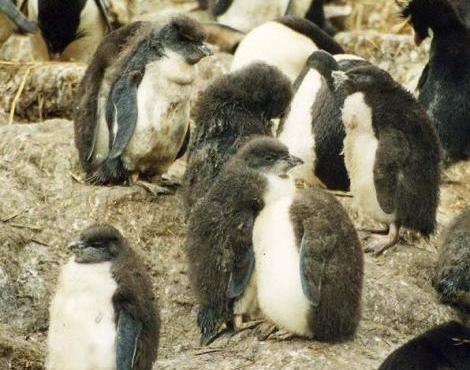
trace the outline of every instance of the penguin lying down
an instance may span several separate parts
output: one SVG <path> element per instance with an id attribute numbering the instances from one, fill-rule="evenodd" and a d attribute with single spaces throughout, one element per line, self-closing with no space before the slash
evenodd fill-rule
<path id="1" fill-rule="evenodd" d="M 139 176 L 146 180 L 163 175 L 172 163 L 184 153 L 189 137 L 190 96 L 196 72 L 196 64 L 204 57 L 212 53 L 205 45 L 203 30 L 197 22 L 185 17 L 176 17 L 163 24 L 154 24 L 147 22 L 134 23 L 107 36 L 96 52 L 80 86 L 74 120 L 75 126 L 75 141 L 80 157 L 80 162 L 87 175 L 87 181 L 97 185 L 112 184 L 138 183 Z M 155 184 L 139 182 L 154 194 L 164 193 L 169 190 Z"/>
<path id="2" fill-rule="evenodd" d="M 326 341 L 334 341 L 349 338 L 354 334 L 359 321 L 363 271 L 363 257 L 358 237 L 346 213 L 333 197 L 317 190 L 296 193 L 295 186 L 286 172 L 303 162 L 289 153 L 286 147 L 274 138 L 260 137 L 248 142 L 225 167 L 206 196 L 194 206 L 189 219 L 187 240 L 190 280 L 201 307 L 197 318 L 202 344 L 207 344 L 217 337 L 223 323 L 240 328 L 242 315 L 251 316 L 259 307 L 264 316 L 277 326 L 294 334 Z"/>
<path id="3" fill-rule="evenodd" d="M 160 319 L 150 280 L 142 260 L 135 254 L 119 231 L 108 225 L 94 225 L 83 231 L 79 239 L 68 246 L 75 255 L 62 268 L 50 307 L 50 321 L 48 337 L 48 351 L 46 366 L 47 370 L 75 370 L 79 369 L 122 370 L 150 370 L 156 358 L 159 339 Z"/>

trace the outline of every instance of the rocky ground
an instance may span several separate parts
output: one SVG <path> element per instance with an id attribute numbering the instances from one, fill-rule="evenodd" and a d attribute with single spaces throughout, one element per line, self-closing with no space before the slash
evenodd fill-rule
<path id="1" fill-rule="evenodd" d="M 36 103 L 17 105 L 13 123 L 9 124 L 9 115 L 0 113 L 0 253 L 0 369 L 43 369 L 48 322 L 48 304 L 60 267 L 69 257 L 65 245 L 85 227 L 95 222 L 107 222 L 119 228 L 145 259 L 152 277 L 162 314 L 162 330 L 159 357 L 155 369 L 375 369 L 390 351 L 422 331 L 451 318 L 453 313 L 446 307 L 438 303 L 431 285 L 431 278 L 438 251 L 441 231 L 451 218 L 470 205 L 470 163 L 460 163 L 444 173 L 438 216 L 439 232 L 428 241 L 409 233 L 404 233 L 398 246 L 379 257 L 366 256 L 362 322 L 354 340 L 339 344 L 327 344 L 299 339 L 258 341 L 255 329 L 224 337 L 205 348 L 199 348 L 195 319 L 197 307 L 189 286 L 184 250 L 185 225 L 180 194 L 155 199 L 138 187 L 94 187 L 83 184 L 73 141 L 73 123 L 64 118 L 67 114 L 55 114 L 63 118 L 40 121 Z M 399 28 L 392 34 L 383 34 L 387 29 L 374 14 L 385 9 L 369 9 L 371 2 L 364 1 L 361 19 L 356 6 L 352 15 L 355 27 L 337 37 L 350 50 L 367 57 L 390 71 L 397 80 L 412 88 L 426 57 L 426 47 L 418 50 L 412 46 L 411 36 Z M 199 89 L 227 68 L 230 56 L 220 54 L 203 68 Z M 48 87 L 51 94 L 42 107 L 62 107 L 56 112 L 66 112 L 71 103 L 64 100 L 54 100 L 54 96 L 69 96 L 63 84 L 55 88 Z M 374 226 L 358 216 L 349 197 L 340 197 L 358 227 Z M 8 79 L 10 95 L 15 96 L 20 83 L 16 74 L 5 72 L 0 63 L 0 73 Z M 33 96 L 42 82 L 28 79 L 24 97 Z M 171 171 L 174 176 L 180 176 L 185 167 L 183 161 L 176 164 Z M 13 100 L 0 101 L 0 109 L 9 113 Z M 372 22 L 377 32 L 364 31 L 366 18 Z M 51 108 L 46 116 L 54 116 L 55 110 Z M 190 6 L 186 2 L 175 6 Z M 394 12 L 389 8 L 387 18 Z M 24 70 L 27 66 L 14 66 Z"/>

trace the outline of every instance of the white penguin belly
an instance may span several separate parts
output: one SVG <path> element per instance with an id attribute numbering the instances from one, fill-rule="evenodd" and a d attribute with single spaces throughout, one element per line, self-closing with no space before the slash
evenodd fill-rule
<path id="1" fill-rule="evenodd" d="M 313 185 L 319 182 L 314 175 L 314 163 L 316 158 L 314 144 L 314 136 L 312 128 L 312 108 L 322 84 L 322 77 L 316 70 L 310 69 L 305 76 L 294 97 L 291 103 L 289 114 L 284 123 L 283 129 L 279 136 L 279 140 L 285 144 L 289 149 L 290 153 L 302 159 L 304 164 L 296 167 L 290 172 L 291 176 L 297 179 L 302 179 L 310 185 Z"/>
<path id="2" fill-rule="evenodd" d="M 345 126 L 346 134 L 344 141 L 345 164 L 350 180 L 350 189 L 358 208 L 366 215 L 374 219 L 379 222 L 389 224 L 393 222 L 395 218 L 394 214 L 388 214 L 383 211 L 378 202 L 374 178 L 374 169 L 376 153 L 378 146 L 378 141 L 373 130 L 372 123 L 372 111 L 365 101 L 364 93 L 355 93 L 346 98 L 342 112 L 342 119 Z"/>
<path id="3" fill-rule="evenodd" d="M 301 34 L 294 31 L 288 27 L 274 21 L 271 21 L 255 29 L 244 38 L 237 49 L 232 62 L 231 69 L 233 71 L 240 69 L 256 61 L 264 62 L 277 67 L 290 78 L 291 82 L 295 80 L 303 69 L 308 58 L 318 48 L 312 40 Z"/>
<path id="4" fill-rule="evenodd" d="M 115 370 L 115 355 L 116 327 L 114 321 L 114 310 L 112 302 L 112 297 L 117 287 L 111 273 L 111 263 L 107 262 L 96 264 L 84 264 L 76 263 L 72 258 L 63 268 L 59 279 L 56 293 L 52 300 L 50 308 L 50 322 L 48 338 L 48 354 L 46 366 L 48 370 Z"/>
<path id="5" fill-rule="evenodd" d="M 147 65 L 144 76 L 139 86 L 137 94 L 138 117 L 134 134 L 123 153 L 122 158 L 125 168 L 130 171 L 148 172 L 160 175 L 166 172 L 175 159 L 182 145 L 189 125 L 191 84 L 194 78 L 193 67 L 188 70 L 176 56 L 171 56 Z M 169 67 L 173 60 L 175 65 Z"/>
<path id="6" fill-rule="evenodd" d="M 299 262 L 299 255 L 289 210 L 293 200 L 294 192 L 288 194 L 268 203 L 255 220 L 253 235 L 253 241 L 257 274 L 258 303 L 262 313 L 278 326 L 298 335 L 310 337 L 312 333 L 308 324 L 310 305 L 302 290 Z"/>
<path id="7" fill-rule="evenodd" d="M 217 19 L 218 22 L 225 25 L 244 32 L 247 32 L 265 22 L 282 16 L 286 13 L 289 2 L 289 0 L 249 0 L 235 0 L 224 14 L 220 15 Z"/>

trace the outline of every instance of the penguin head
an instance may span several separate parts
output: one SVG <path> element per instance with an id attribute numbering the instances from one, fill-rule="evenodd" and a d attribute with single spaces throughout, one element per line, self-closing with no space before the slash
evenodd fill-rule
<path id="1" fill-rule="evenodd" d="M 332 88 L 333 86 L 332 72 L 340 70 L 340 66 L 333 56 L 329 53 L 323 50 L 317 50 L 311 54 L 307 60 L 307 66 L 316 70 L 325 78 L 329 86 Z"/>
<path id="2" fill-rule="evenodd" d="M 82 263 L 98 263 L 112 260 L 118 255 L 124 241 L 123 237 L 119 231 L 110 225 L 97 224 L 85 229 L 81 234 L 79 239 L 72 242 L 68 246 L 75 256 L 75 262 Z"/>
<path id="3" fill-rule="evenodd" d="M 333 84 L 335 90 L 342 93 L 347 96 L 358 92 L 375 93 L 382 92 L 395 85 L 395 83 L 391 76 L 385 71 L 373 65 L 363 65 L 351 69 L 346 72 L 340 71 L 332 71 L 331 76 Z"/>
<path id="4" fill-rule="evenodd" d="M 213 54 L 211 50 L 204 42 L 206 36 L 203 28 L 198 22 L 188 17 L 181 16 L 172 19 L 169 23 L 164 26 L 159 33 L 164 47 L 181 55 L 189 65 L 193 65 L 199 62 L 203 58 Z"/>
<path id="5" fill-rule="evenodd" d="M 297 166 L 303 164 L 303 161 L 299 158 L 290 154 L 288 148 L 278 140 L 270 137 L 260 137 L 252 140 L 242 147 L 237 156 L 249 168 L 267 175 L 269 174 L 278 176 L 283 178 L 287 177 L 287 172 Z"/>

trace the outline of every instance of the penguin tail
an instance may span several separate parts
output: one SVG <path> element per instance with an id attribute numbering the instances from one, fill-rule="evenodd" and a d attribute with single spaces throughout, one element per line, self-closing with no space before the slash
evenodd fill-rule
<path id="1" fill-rule="evenodd" d="M 122 162 L 121 157 L 111 159 L 107 158 L 98 168 L 92 175 L 87 178 L 87 182 L 94 185 L 117 185 L 126 183 L 128 181 L 129 175 L 125 169 Z"/>
<path id="2" fill-rule="evenodd" d="M 197 322 L 201 334 L 200 343 L 201 346 L 207 346 L 215 340 L 223 333 L 219 331 L 222 320 L 216 309 L 208 306 L 204 306 L 198 311 Z"/>
<path id="3" fill-rule="evenodd" d="M 452 30 L 461 29 L 466 30 L 465 24 L 454 5 L 448 0 L 406 0 L 402 6 L 401 15 L 405 18 L 410 17 L 414 27 L 418 34 L 422 31 L 421 27 L 431 28 L 435 34 L 444 34 Z"/>

